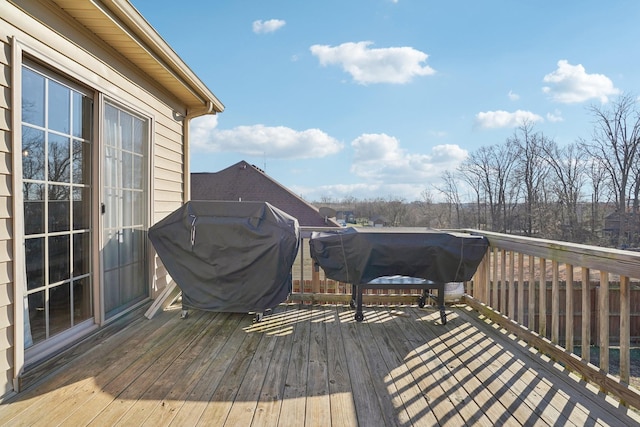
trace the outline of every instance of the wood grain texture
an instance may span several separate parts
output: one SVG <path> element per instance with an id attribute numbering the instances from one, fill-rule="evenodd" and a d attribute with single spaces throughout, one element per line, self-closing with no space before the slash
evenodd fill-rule
<path id="1" fill-rule="evenodd" d="M 251 314 L 192 311 L 187 319 L 180 319 L 180 306 L 172 306 L 148 320 L 139 312 L 140 320 L 93 341 L 92 345 L 61 359 L 50 376 L 41 371 L 43 377 L 17 396 L 0 404 L 0 425 L 100 425 L 183 426 L 204 425 L 237 426 L 306 426 L 560 425 L 638 425 L 639 415 L 617 404 L 575 374 L 525 344 L 510 327 L 492 320 L 493 315 L 460 305 L 447 308 L 448 322 L 442 326 L 438 310 L 413 306 L 365 306 L 365 321 L 357 323 L 349 306 L 282 304 L 256 324 Z"/>

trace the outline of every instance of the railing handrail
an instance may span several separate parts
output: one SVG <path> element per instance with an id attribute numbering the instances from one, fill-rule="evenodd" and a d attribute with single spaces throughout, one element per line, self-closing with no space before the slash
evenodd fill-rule
<path id="1" fill-rule="evenodd" d="M 640 252 L 636 252 L 603 247 L 515 235 L 510 235 L 474 229 L 466 229 L 462 231 L 474 234 L 482 235 L 488 238 L 491 246 L 506 250 L 573 265 L 586 267 L 632 278 L 640 278 Z"/>

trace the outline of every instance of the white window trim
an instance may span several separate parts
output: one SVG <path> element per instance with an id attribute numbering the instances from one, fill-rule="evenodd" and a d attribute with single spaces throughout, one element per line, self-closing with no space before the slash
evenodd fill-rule
<path id="1" fill-rule="evenodd" d="M 25 367 L 24 352 L 24 287 L 26 283 L 26 268 L 24 255 L 24 215 L 16 215 L 17 209 L 23 205 L 23 194 L 21 189 L 22 181 L 14 177 L 22 177 L 22 161 L 19 150 L 14 149 L 12 158 L 13 188 L 13 203 L 12 207 L 13 215 L 13 255 L 14 309 L 14 364 L 13 385 L 14 391 L 19 392 L 19 378 Z M 22 65 L 23 48 L 22 44 L 13 37 L 12 50 L 12 68 L 11 72 L 12 82 L 12 126 L 13 132 L 12 147 L 18 147 L 22 139 L 21 125 L 22 117 L 21 111 L 22 105 L 21 98 L 22 92 L 16 89 L 22 87 Z"/>

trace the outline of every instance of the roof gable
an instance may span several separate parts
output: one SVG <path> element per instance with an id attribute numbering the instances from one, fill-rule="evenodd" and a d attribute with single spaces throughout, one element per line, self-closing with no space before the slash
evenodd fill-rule
<path id="1" fill-rule="evenodd" d="M 263 171 L 245 161 L 241 161 L 216 173 L 191 173 L 191 200 L 255 201 L 267 202 L 293 216 L 297 218 L 300 226 L 333 227 L 340 227 L 334 220 L 322 217 L 317 208 L 302 199 L 264 173 Z"/>

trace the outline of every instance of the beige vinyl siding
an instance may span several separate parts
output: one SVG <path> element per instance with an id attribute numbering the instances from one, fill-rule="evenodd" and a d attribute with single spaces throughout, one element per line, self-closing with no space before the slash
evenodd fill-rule
<path id="1" fill-rule="evenodd" d="M 0 34 L 0 166 L 0 397 L 13 390 L 14 343 L 15 345 L 13 324 L 14 320 L 14 299 L 15 289 L 13 283 L 12 242 L 13 231 L 10 217 L 11 207 L 11 152 L 10 112 L 11 98 L 10 79 L 11 71 L 10 64 L 11 49 L 4 34 Z"/>
<path id="2" fill-rule="evenodd" d="M 170 128 L 158 123 L 156 126 L 156 143 L 154 147 L 154 202 L 155 208 L 153 221 L 154 223 L 162 219 L 182 205 L 183 199 L 184 183 L 183 160 L 184 156 L 183 151 L 182 136 L 180 133 L 176 133 L 175 124 Z"/>
<path id="3" fill-rule="evenodd" d="M 183 144 L 183 121 L 174 120 L 174 111 L 184 114 L 187 108 L 156 82 L 150 81 L 147 75 L 136 68 L 125 58 L 126 52 L 118 52 L 106 45 L 94 34 L 79 24 L 54 5 L 46 2 L 23 2 L 24 11 L 3 0 L 0 18 L 0 389 L 0 399 L 13 390 L 14 362 L 14 348 L 13 325 L 23 319 L 14 319 L 13 255 L 12 190 L 12 174 L 11 98 L 11 43 L 13 37 L 25 56 L 41 62 L 57 73 L 105 96 L 151 119 L 151 136 L 149 180 L 151 189 L 150 225 L 163 218 L 182 204 L 185 178 Z M 152 296 L 161 291 L 167 283 L 166 272 L 157 258 L 149 261 L 154 273 L 153 277 Z M 94 191 L 101 191 L 97 184 Z M 95 149 L 102 149 L 97 143 Z"/>

